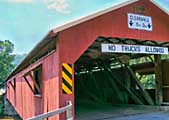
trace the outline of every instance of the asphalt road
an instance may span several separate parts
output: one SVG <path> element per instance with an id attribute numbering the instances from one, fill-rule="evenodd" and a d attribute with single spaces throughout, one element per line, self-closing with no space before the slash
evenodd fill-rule
<path id="1" fill-rule="evenodd" d="M 100 114 L 92 116 L 87 116 L 76 120 L 169 120 L 169 113 L 165 112 L 154 112 L 152 113 L 136 114 L 126 115 L 120 114 L 122 115 L 114 116 L 102 114 L 101 116 Z"/>
<path id="2" fill-rule="evenodd" d="M 116 117 L 112 117 L 101 119 L 96 119 L 99 120 L 169 120 L 169 113 L 163 112 L 157 112 L 153 113 L 141 114 L 132 115 L 122 116 Z"/>
<path id="3" fill-rule="evenodd" d="M 161 111 L 156 107 L 152 106 L 132 105 L 104 105 L 106 104 L 102 105 L 84 104 L 85 105 L 80 104 L 82 105 L 80 106 L 75 109 L 76 111 L 75 116 L 75 120 L 169 120 L 169 112 Z"/>

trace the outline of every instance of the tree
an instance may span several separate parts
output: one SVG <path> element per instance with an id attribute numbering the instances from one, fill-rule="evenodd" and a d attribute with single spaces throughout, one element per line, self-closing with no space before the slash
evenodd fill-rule
<path id="1" fill-rule="evenodd" d="M 11 72 L 15 66 L 11 63 L 13 62 L 15 56 L 13 55 L 12 54 L 14 48 L 14 44 L 12 43 L 8 40 L 2 41 L 0 39 L 0 88 L 4 88 L 4 84 L 7 77 Z"/>

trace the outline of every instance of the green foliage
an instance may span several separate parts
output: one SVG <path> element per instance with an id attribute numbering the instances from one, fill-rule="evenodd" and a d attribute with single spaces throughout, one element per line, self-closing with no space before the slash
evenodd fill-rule
<path id="1" fill-rule="evenodd" d="M 138 74 L 137 73 L 137 77 L 140 78 L 141 77 L 140 82 L 142 83 L 145 89 L 151 89 L 155 88 L 155 75 L 153 74 L 147 75 L 143 75 L 142 77 Z M 138 64 L 150 62 L 154 61 L 154 56 L 153 55 L 151 56 L 148 57 L 148 56 L 135 59 L 133 59 L 129 61 L 130 65 Z"/>
<path id="2" fill-rule="evenodd" d="M 155 88 L 155 74 L 150 74 L 148 75 L 143 75 L 141 79 L 140 80 L 143 85 L 146 89 L 151 89 Z M 153 62 L 154 60 L 154 55 L 152 55 L 150 56 L 148 58 L 148 56 L 135 59 L 129 61 L 130 65 L 144 63 L 149 62 Z M 165 60 L 169 59 L 169 55 L 161 55 L 161 59 L 164 60 Z M 140 78 L 141 76 L 137 74 L 137 77 Z"/>
<path id="3" fill-rule="evenodd" d="M 161 55 L 161 59 L 164 60 L 169 59 L 169 55 Z"/>
<path id="4" fill-rule="evenodd" d="M 0 88 L 3 88 L 4 86 L 4 84 L 3 84 L 5 81 L 10 72 L 13 70 L 14 66 L 12 63 L 14 59 L 15 56 L 10 53 L 12 53 L 14 48 L 14 44 L 12 44 L 9 40 L 1 41 L 0 39 Z"/>
<path id="5" fill-rule="evenodd" d="M 133 59 L 129 61 L 130 65 L 143 63 L 152 62 L 153 59 L 154 61 L 154 56 L 153 55 L 151 56 L 148 57 L 148 56 L 135 59 Z M 151 59 L 152 59 L 152 60 L 151 61 Z"/>
<path id="6" fill-rule="evenodd" d="M 144 87 L 144 88 L 149 89 L 155 89 L 155 74 L 152 74 L 148 75 L 143 75 L 141 79 L 142 80 L 140 80 Z"/>
<path id="7" fill-rule="evenodd" d="M 0 95 L 0 115 L 3 115 L 4 113 L 4 102 L 3 104 L 4 95 Z"/>

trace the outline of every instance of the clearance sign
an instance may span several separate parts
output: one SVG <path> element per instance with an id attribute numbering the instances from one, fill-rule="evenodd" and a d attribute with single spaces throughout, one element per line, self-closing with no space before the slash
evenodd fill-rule
<path id="1" fill-rule="evenodd" d="M 150 16 L 138 15 L 139 14 L 128 13 L 128 28 L 133 29 L 144 30 L 148 31 L 152 31 L 153 30 L 152 19 Z"/>
<path id="2" fill-rule="evenodd" d="M 166 47 L 162 47 L 148 46 L 134 45 L 130 45 L 114 44 L 102 44 L 101 46 L 101 50 L 102 52 L 106 52 L 121 53 L 133 53 L 148 54 L 168 54 L 168 48 Z"/>

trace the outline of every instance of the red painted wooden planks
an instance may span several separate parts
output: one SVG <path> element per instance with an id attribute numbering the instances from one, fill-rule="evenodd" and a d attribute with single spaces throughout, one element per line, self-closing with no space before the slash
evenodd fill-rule
<path id="1" fill-rule="evenodd" d="M 52 54 L 38 62 L 34 64 L 33 64 L 19 73 L 15 76 L 14 76 L 16 79 L 16 106 L 14 106 L 14 91 L 11 90 L 11 85 L 10 88 L 7 89 L 7 97 L 12 104 L 15 108 L 18 113 L 23 119 L 27 119 L 27 118 L 53 110 L 59 107 L 58 96 L 59 86 L 58 88 L 59 82 L 58 78 L 59 73 L 58 66 L 59 66 L 58 61 L 59 61 L 58 56 L 58 54 L 54 53 Z M 34 96 L 34 95 L 23 77 L 24 74 L 40 65 L 41 63 L 42 65 L 42 71 L 43 85 L 42 96 L 40 97 Z M 34 87 L 31 79 L 30 76 L 27 76 L 27 78 L 30 84 Z M 55 117 L 48 119 L 51 120 L 58 118 L 55 115 Z"/>

